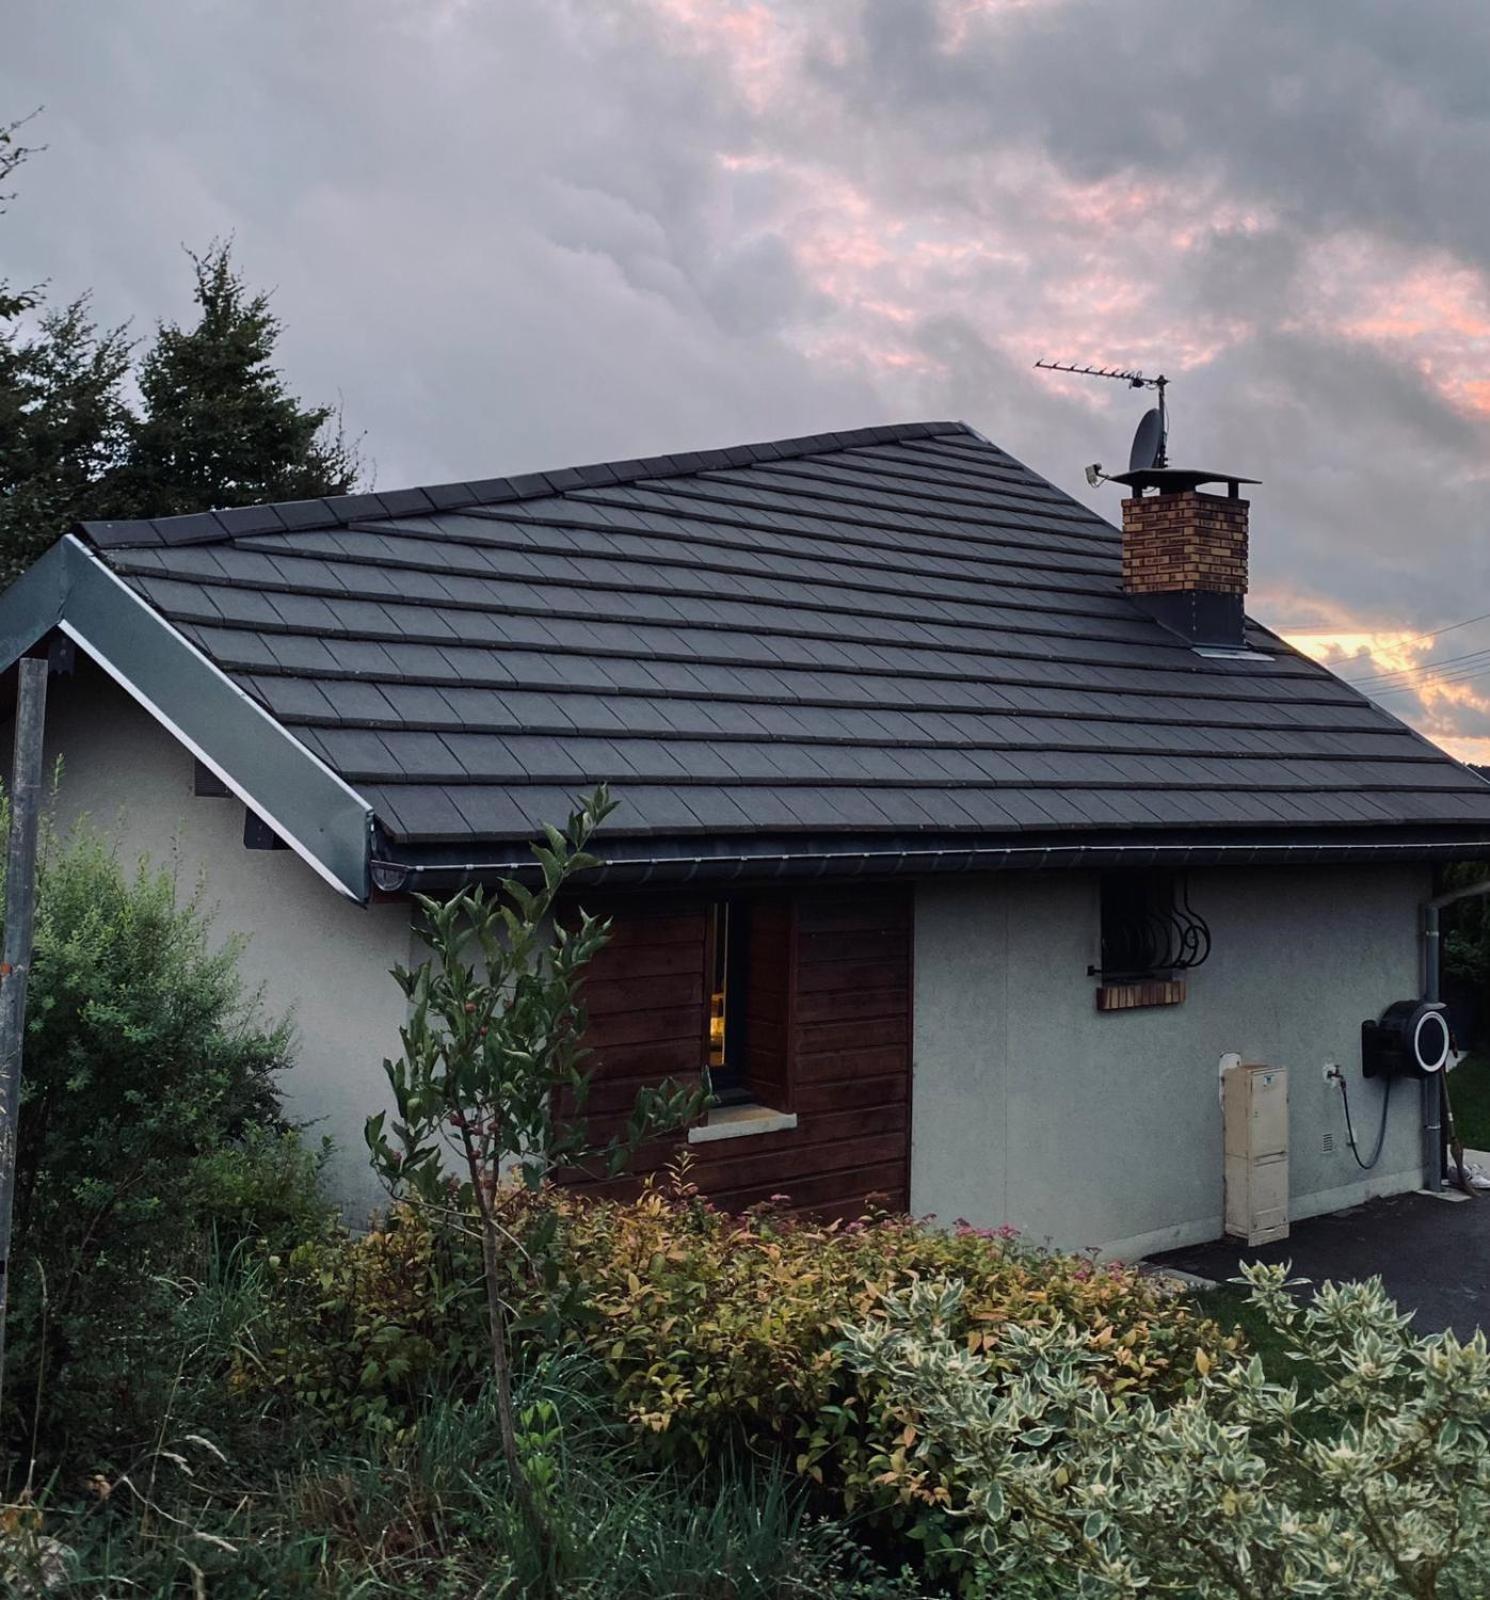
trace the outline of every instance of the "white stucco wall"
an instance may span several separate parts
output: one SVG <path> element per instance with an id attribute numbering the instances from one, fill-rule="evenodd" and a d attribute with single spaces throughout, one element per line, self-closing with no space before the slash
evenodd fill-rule
<path id="1" fill-rule="evenodd" d="M 1348 1149 L 1339 1092 L 1322 1081 L 1326 1060 L 1345 1067 L 1358 1137 L 1368 1154 L 1379 1122 L 1381 1088 L 1360 1077 L 1359 1026 L 1390 1001 L 1420 993 L 1416 910 L 1430 889 L 1427 868 L 1383 867 L 1195 871 L 1190 900 L 1213 930 L 1213 952 L 1189 978 L 1189 996 L 1180 1006 L 1098 1014 L 1088 969 L 1099 957 L 1098 879 L 1082 873 L 924 881 L 916 898 L 912 1206 L 916 1212 L 988 1226 L 1009 1224 L 1038 1240 L 1128 1256 L 1220 1236 L 1222 1212 L 1222 1141 L 1217 1068 L 1224 1053 L 1290 1068 L 1291 1211 L 1297 1218 L 1419 1185 L 1421 1140 L 1417 1084 L 1396 1085 L 1384 1153 L 1371 1173 L 1360 1172 Z M 1334 1153 L 1323 1151 L 1324 1133 L 1334 1133 Z"/>
<path id="2" fill-rule="evenodd" d="M 207 906 L 217 908 L 216 932 L 249 937 L 241 968 L 249 986 L 263 986 L 265 1009 L 274 1016 L 292 1013 L 296 1031 L 296 1067 L 282 1080 L 288 1113 L 337 1141 L 338 1152 L 328 1178 L 352 1218 L 359 1220 L 382 1197 L 368 1165 L 360 1132 L 366 1115 L 386 1103 L 382 1059 L 397 1052 L 405 1002 L 388 970 L 412 957 L 408 906 L 388 903 L 362 908 L 339 895 L 291 851 L 247 851 L 242 842 L 244 807 L 235 799 L 194 797 L 192 756 L 124 692 L 80 656 L 77 677 L 51 679 L 47 717 L 49 759 L 61 755 L 64 769 L 54 812 L 63 827 L 84 814 L 117 839 L 121 858 L 131 862 L 143 854 L 174 869 L 185 894 L 204 878 Z"/>
<path id="3" fill-rule="evenodd" d="M 1099 956 L 1098 879 L 1077 873 L 930 880 L 916 890 L 912 1203 L 915 1212 L 987 1225 L 1012 1224 L 1034 1238 L 1128 1255 L 1218 1236 L 1222 1209 L 1221 1128 L 1216 1069 L 1224 1052 L 1291 1067 L 1292 1213 L 1297 1217 L 1418 1185 L 1420 1142 L 1416 1085 L 1398 1085 L 1383 1159 L 1370 1175 L 1359 1172 L 1347 1148 L 1339 1095 L 1321 1079 L 1325 1060 L 1346 1066 L 1360 1138 L 1374 1140 L 1381 1090 L 1359 1079 L 1359 1023 L 1393 999 L 1418 993 L 1417 907 L 1429 888 L 1426 868 L 1196 871 L 1191 900 L 1213 929 L 1214 951 L 1179 1007 L 1099 1015 L 1087 969 Z M 126 860 L 144 853 L 173 867 L 187 892 L 203 876 L 220 933 L 249 937 L 241 969 L 274 1014 L 294 1014 L 297 1065 L 284 1082 L 288 1110 L 339 1145 L 330 1180 L 355 1218 L 380 1199 L 360 1141 L 363 1118 L 384 1103 L 383 1057 L 397 1052 L 404 1001 L 388 970 L 414 956 L 407 906 L 357 906 L 339 896 L 292 852 L 250 852 L 242 846 L 243 806 L 233 798 L 195 798 L 191 755 L 103 674 L 81 659 L 77 678 L 51 680 L 48 749 L 65 760 L 56 813 L 64 825 L 85 812 L 116 837 Z"/>

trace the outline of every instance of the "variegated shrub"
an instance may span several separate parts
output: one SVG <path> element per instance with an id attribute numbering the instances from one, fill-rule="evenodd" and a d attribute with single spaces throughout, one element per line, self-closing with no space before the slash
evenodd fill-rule
<path id="1" fill-rule="evenodd" d="M 1294 1361 L 1308 1364 L 1316 1379 L 1308 1391 L 1269 1379 L 1259 1358 L 1214 1360 L 1197 1351 L 1198 1385 L 1163 1404 L 1141 1392 L 1117 1394 L 1092 1379 L 1099 1358 L 1086 1328 L 1066 1320 L 1006 1323 L 993 1351 L 970 1350 L 961 1335 L 965 1289 L 957 1279 L 923 1282 L 890 1299 L 882 1316 L 861 1321 L 845 1342 L 844 1357 L 864 1378 L 881 1381 L 920 1434 L 911 1451 L 950 1460 L 966 1491 L 962 1534 L 986 1591 L 1002 1596 L 1071 1593 L 1096 1597 L 1176 1595 L 1266 1600 L 1289 1595 L 1351 1600 L 1369 1596 L 1468 1597 L 1490 1594 L 1490 1359 L 1483 1334 L 1416 1336 L 1378 1281 L 1322 1287 L 1301 1305 L 1283 1268 L 1256 1266 L 1246 1272 L 1254 1300 Z"/>

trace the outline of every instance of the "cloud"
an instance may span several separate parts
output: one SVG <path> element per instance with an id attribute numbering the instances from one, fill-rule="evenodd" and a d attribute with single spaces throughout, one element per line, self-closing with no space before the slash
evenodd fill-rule
<path id="1" fill-rule="evenodd" d="M 1490 11 L 1473 0 L 1210 0 L 666 0 L 111 0 L 12 0 L 0 106 L 47 102 L 46 143 L 0 231 L 6 276 L 96 290 L 100 315 L 148 325 L 183 312 L 188 278 L 177 248 L 232 231 L 253 281 L 275 285 L 292 381 L 309 397 L 339 395 L 387 485 L 730 442 L 919 415 L 960 415 L 1111 516 L 1113 491 L 1088 491 L 1081 466 L 1122 457 L 1142 399 L 1121 388 L 1033 373 L 1038 355 L 1129 363 L 1170 375 L 1176 453 L 1265 480 L 1254 496 L 1254 607 L 1266 621 L 1362 639 L 1390 663 L 1392 643 L 1459 619 L 1490 586 L 1484 550 L 1490 430 L 1490 210 L 1474 203 L 1490 161 Z M 1394 699 L 1439 738 L 1490 739 L 1485 678 Z"/>

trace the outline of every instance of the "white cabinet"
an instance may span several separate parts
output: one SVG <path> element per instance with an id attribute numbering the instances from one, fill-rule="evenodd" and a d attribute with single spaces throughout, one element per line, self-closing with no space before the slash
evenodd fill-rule
<path id="1" fill-rule="evenodd" d="M 1224 1139 L 1225 1232 L 1243 1239 L 1252 1246 L 1288 1237 L 1288 1069 L 1247 1063 L 1222 1074 Z"/>

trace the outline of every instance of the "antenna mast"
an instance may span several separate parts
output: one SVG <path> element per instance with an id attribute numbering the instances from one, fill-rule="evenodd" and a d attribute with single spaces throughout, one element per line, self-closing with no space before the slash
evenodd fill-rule
<path id="1" fill-rule="evenodd" d="M 1166 400 L 1167 377 L 1161 374 L 1157 377 L 1146 377 L 1141 371 L 1050 361 L 1040 359 L 1033 364 L 1038 369 L 1077 375 L 1089 376 L 1125 382 L 1132 388 L 1152 388 L 1158 392 L 1159 436 L 1153 466 L 1160 468 L 1167 467 L 1167 438 L 1168 424 Z"/>

